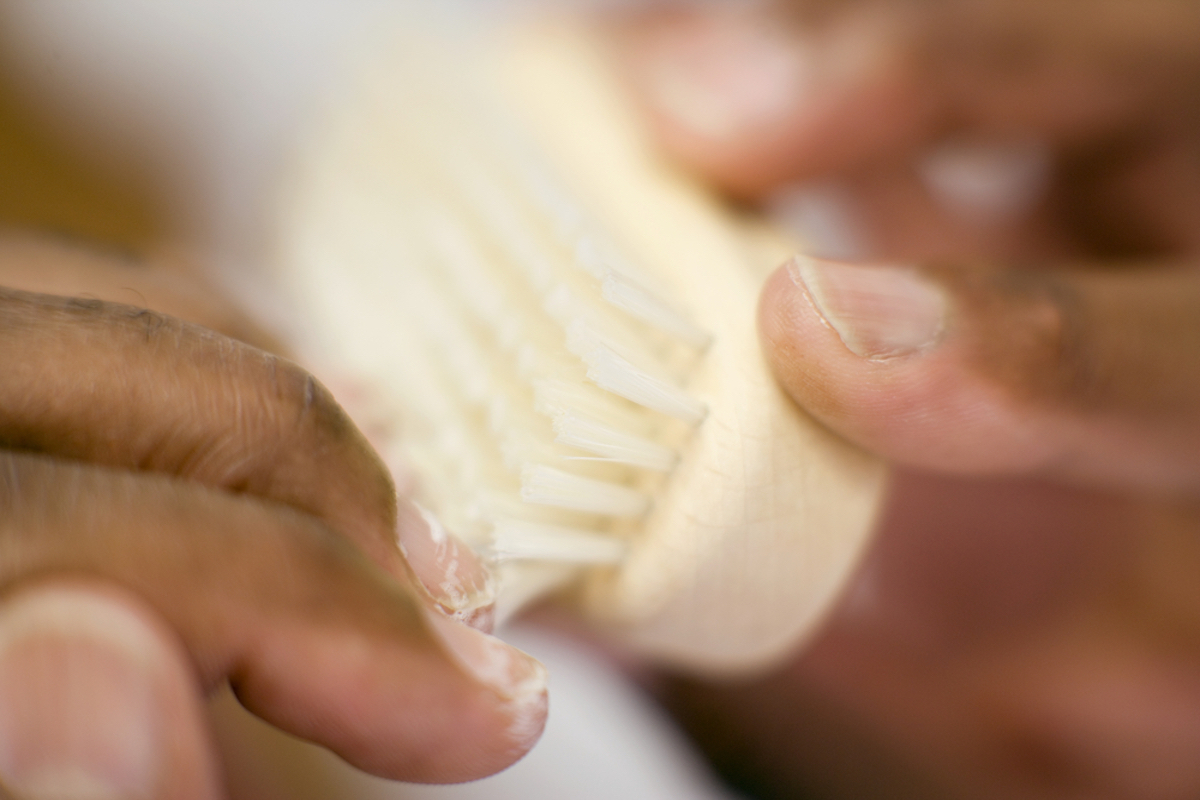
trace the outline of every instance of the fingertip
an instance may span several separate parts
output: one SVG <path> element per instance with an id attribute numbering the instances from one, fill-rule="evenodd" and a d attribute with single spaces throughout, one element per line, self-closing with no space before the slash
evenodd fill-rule
<path id="1" fill-rule="evenodd" d="M 805 49 L 779 25 L 770 25 L 759 10 L 717 8 L 656 15 L 625 29 L 623 52 L 633 88 L 657 134 L 672 154 L 732 189 L 749 195 L 770 179 L 773 159 L 754 158 L 762 153 L 752 145 L 761 142 L 767 129 L 779 126 L 806 88 Z"/>
<path id="2" fill-rule="evenodd" d="M 620 49 L 635 97 L 645 111 L 656 135 L 671 155 L 738 196 L 756 199 L 787 183 L 822 176 L 913 146 L 932 111 L 916 77 L 916 62 L 893 28 L 862 15 L 842 14 L 828 25 L 805 28 L 777 8 L 761 4 L 750 6 L 715 6 L 654 15 L 622 28 Z"/>
<path id="3" fill-rule="evenodd" d="M 203 718 L 198 688 L 182 650 L 168 630 L 137 601 L 110 587 L 53 584 L 21 589 L 0 605 L 0 784 L 22 797 L 177 797 L 183 800 L 213 800 L 220 796 L 217 764 Z"/>
<path id="4" fill-rule="evenodd" d="M 498 745 L 494 750 L 498 767 L 486 766 L 486 775 L 512 764 L 530 750 L 540 737 L 545 725 L 548 708 L 548 672 L 537 659 L 491 635 L 470 627 L 436 612 L 428 612 L 430 626 L 447 652 L 458 666 L 492 695 L 488 703 L 493 709 L 492 719 L 485 723 L 485 735 L 496 740 Z"/>
<path id="5" fill-rule="evenodd" d="M 1030 470 L 1053 458 L 1059 443 L 1046 435 L 1036 411 L 1012 402 L 1015 388 L 986 363 L 985 330 L 1005 318 L 1001 311 L 991 310 L 992 322 L 981 326 L 978 311 L 964 306 L 959 284 L 948 272 L 895 265 L 848 264 L 799 256 L 775 272 L 763 289 L 759 319 L 764 351 L 777 378 L 797 403 L 836 431 L 868 449 L 903 464 L 957 472 L 988 473 Z"/>
<path id="6" fill-rule="evenodd" d="M 816 357 L 822 352 L 837 345 L 840 341 L 816 310 L 802 284 L 798 283 L 793 262 L 789 260 L 774 271 L 764 284 L 759 300 L 758 321 L 764 351 L 776 377 L 797 403 L 807 407 L 812 405 L 809 394 L 820 383 L 827 383 L 832 376 L 826 374 L 825 359 Z"/>
<path id="7" fill-rule="evenodd" d="M 759 320 L 760 332 L 767 358 L 777 377 L 795 400 L 807 409 L 831 421 L 869 406 L 873 400 L 867 391 L 879 376 L 878 366 L 882 361 L 871 356 L 894 349 L 880 340 L 881 336 L 860 331 L 851 324 L 864 321 L 869 332 L 876 322 L 872 309 L 839 317 L 830 314 L 830 306 L 842 311 L 844 291 L 824 277 L 830 269 L 838 270 L 838 265 L 856 275 L 875 268 L 861 268 L 798 255 L 779 267 L 766 282 L 760 297 Z"/>
<path id="8" fill-rule="evenodd" d="M 357 622 L 313 625 L 304 621 L 278 629 L 258 643 L 248 660 L 250 666 L 230 681 L 239 700 L 255 714 L 289 732 L 327 747 L 353 765 L 379 777 L 421 783 L 456 783 L 486 777 L 514 763 L 535 744 L 544 725 L 547 705 L 545 671 L 537 661 L 491 636 L 455 620 L 394 585 L 388 613 L 378 609 Z"/>

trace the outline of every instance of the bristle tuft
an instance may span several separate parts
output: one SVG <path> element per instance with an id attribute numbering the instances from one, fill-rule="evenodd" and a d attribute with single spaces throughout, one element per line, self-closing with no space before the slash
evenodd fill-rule
<path id="1" fill-rule="evenodd" d="M 610 536 L 580 529 L 510 520 L 503 520 L 495 523 L 493 530 L 493 540 L 490 549 L 492 557 L 502 561 L 518 559 L 547 561 L 594 565 L 616 564 L 621 560 L 627 549 L 625 542 Z"/>
<path id="2" fill-rule="evenodd" d="M 609 517 L 634 518 L 642 516 L 649 510 L 650 500 L 645 494 L 630 488 L 586 477 L 543 465 L 531 465 L 524 468 L 521 475 L 521 497 L 524 501 L 539 505 L 546 505 Z"/>
<path id="3" fill-rule="evenodd" d="M 471 59 L 413 49 L 363 85 L 359 115 L 331 132 L 335 157 L 320 165 L 310 195 L 325 198 L 319 210 L 304 218 L 294 259 L 317 289 L 318 301 L 340 308 L 342 351 L 353 366 L 375 376 L 403 410 L 403 458 L 420 474 L 421 500 L 478 550 L 498 560 L 582 565 L 617 563 L 629 545 L 612 530 L 633 536 L 651 506 L 650 494 L 675 467 L 689 430 L 705 418 L 706 405 L 686 389 L 697 359 L 710 344 L 710 335 L 669 302 L 659 277 L 587 207 L 521 128 L 462 66 Z"/>
<path id="4" fill-rule="evenodd" d="M 647 408 L 690 423 L 698 423 L 703 420 L 707 412 L 705 405 L 678 387 L 661 378 L 649 374 L 635 367 L 631 362 L 604 346 L 596 346 L 581 354 L 587 366 L 587 375 L 597 386 Z"/>
<path id="5" fill-rule="evenodd" d="M 669 472 L 679 460 L 674 451 L 647 438 L 635 435 L 570 411 L 565 411 L 554 418 L 553 425 L 557 442 L 615 462 L 662 472 Z"/>

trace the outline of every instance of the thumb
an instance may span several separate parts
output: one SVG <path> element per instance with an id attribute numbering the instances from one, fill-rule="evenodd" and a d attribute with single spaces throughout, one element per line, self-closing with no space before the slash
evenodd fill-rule
<path id="1" fill-rule="evenodd" d="M 769 279 L 760 304 L 760 326 L 767 356 L 781 382 L 800 405 L 849 438 L 886 457 L 909 465 L 970 474 L 1037 474 L 1109 484 L 1125 484 L 1190 493 L 1200 492 L 1200 276 L 1188 270 L 1009 271 L 939 267 L 911 268 L 854 265 L 797 257 Z"/>
<path id="2" fill-rule="evenodd" d="M 135 602 L 114 591 L 58 585 L 21 590 L 0 605 L 0 785 L 19 800 L 127 800 L 171 797 L 183 800 L 213 800 L 220 796 L 216 764 L 203 724 L 199 693 L 185 659 L 164 628 Z"/>

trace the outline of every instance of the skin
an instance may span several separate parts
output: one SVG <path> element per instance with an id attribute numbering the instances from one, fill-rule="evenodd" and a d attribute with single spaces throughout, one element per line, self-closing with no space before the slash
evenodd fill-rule
<path id="1" fill-rule="evenodd" d="M 945 298 L 946 326 L 932 346 L 887 359 L 856 356 L 822 316 L 810 293 L 782 268 L 764 286 L 759 317 L 764 350 L 784 388 L 824 424 L 897 465 L 875 546 L 822 631 L 779 670 L 754 680 L 714 685 L 683 676 L 664 677 L 659 694 L 729 778 L 755 797 L 1122 798 L 1181 800 L 1200 795 L 1200 546 L 1200 241 L 1200 131 L 1195 102 L 1200 73 L 1200 6 L 1168 1 L 853 2 L 848 1 L 666 11 L 622 22 L 620 41 L 631 84 L 668 155 L 743 201 L 758 202 L 794 183 L 836 184 L 865 231 L 864 261 L 909 269 Z M 988 219 L 964 216 L 921 176 L 920 159 L 946 141 L 1001 141 L 1031 135 L 1048 147 L 1052 166 L 1044 190 L 1015 212 Z M 804 92 L 783 93 L 770 108 L 734 103 L 722 126 L 700 125 L 660 90 L 662 76 L 697 81 L 709 102 L 747 66 L 747 41 L 801 55 Z M 853 70 L 838 60 L 857 52 Z"/>
<path id="2" fill-rule="evenodd" d="M 545 718 L 544 695 L 517 704 L 500 686 L 482 682 L 449 652 L 428 621 L 435 605 L 396 547 L 397 531 L 422 522 L 407 506 L 400 515 L 391 479 L 370 446 L 323 386 L 296 364 L 267 351 L 276 345 L 194 276 L 69 244 L 10 234 L 0 244 L 0 346 L 6 366 L 0 392 L 0 634 L 25 631 L 0 659 L 0 702 L 8 711 L 7 737 L 67 749 L 58 730 L 89 729 L 112 687 L 149 686 L 152 714 L 167 734 L 147 797 L 212 798 L 222 796 L 220 773 L 200 706 L 203 694 L 227 682 L 248 709 L 290 733 L 329 747 L 353 764 L 381 776 L 411 781 L 450 782 L 483 777 L 512 763 L 531 746 Z M 115 649 L 89 633 L 28 622 L 54 603 L 71 605 L 84 623 L 95 611 L 116 619 L 137 646 Z M 514 679 L 536 670 L 533 661 L 511 650 Z M 113 667 L 77 674 L 68 668 L 79 660 Z M 94 672 L 115 682 L 88 693 Z"/>

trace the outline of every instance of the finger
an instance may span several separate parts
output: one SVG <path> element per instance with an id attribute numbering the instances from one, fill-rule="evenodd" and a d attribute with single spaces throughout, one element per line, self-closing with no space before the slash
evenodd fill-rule
<path id="1" fill-rule="evenodd" d="M 150 263 L 130 254 L 116 251 L 91 249 L 81 242 L 24 234 L 0 234 L 0 285 L 36 293 L 85 297 L 145 307 L 195 323 L 270 352 L 284 353 L 281 343 L 238 310 L 237 306 L 204 282 L 198 271 Z"/>
<path id="2" fill-rule="evenodd" d="M 621 50 L 634 92 L 667 151 L 733 193 L 756 198 L 789 181 L 821 177 L 876 160 L 894 160 L 925 137 L 934 115 L 932 95 L 917 77 L 918 66 L 907 45 L 895 37 L 886 16 L 859 15 L 841 16 L 820 31 L 802 30 L 778 7 L 740 4 L 658 14 L 621 28 Z"/>
<path id="3" fill-rule="evenodd" d="M 1049 204 L 1033 202 L 1003 209 L 979 196 L 989 191 L 969 175 L 940 176 L 946 184 L 960 179 L 973 185 L 959 188 L 963 194 L 975 191 L 974 205 L 968 202 L 944 202 L 942 197 L 929 190 L 927 179 L 910 165 L 881 168 L 820 184 L 792 187 L 772 200 L 773 217 L 801 236 L 807 254 L 843 260 L 960 260 L 987 257 L 1016 261 L 1073 255 L 1080 248 L 1060 231 Z"/>
<path id="4" fill-rule="evenodd" d="M 625 49 L 634 87 L 668 149 L 732 191 L 757 197 L 787 182 L 902 160 L 947 137 L 965 135 L 1002 143 L 1035 135 L 1053 144 L 1076 148 L 1162 122 L 1163 116 L 1186 106 L 1200 75 L 1193 43 L 1200 28 L 1200 11 L 1190 4 L 1159 0 L 1132 5 L 1122 0 L 1107 0 L 1081 15 L 1075 3 L 1030 1 L 1001 4 L 872 2 L 832 4 L 818 20 L 799 26 L 785 4 L 696 9 L 654 16 L 630 27 Z"/>
<path id="5" fill-rule="evenodd" d="M 178 270 L 165 271 L 117 254 L 93 252 L 76 245 L 33 237 L 12 235 L 0 238 L 0 283 L 10 281 L 23 288 L 134 303 L 155 310 L 172 312 L 186 319 L 200 323 L 251 344 L 279 352 L 270 337 L 216 299 L 209 290 Z M 485 568 L 469 549 L 443 534 L 435 542 L 429 533 L 441 531 L 440 526 L 413 508 L 404 507 L 397 526 L 401 547 L 409 566 L 432 598 L 448 612 L 481 629 L 490 630 L 493 590 Z M 375 557 L 395 572 L 401 566 L 395 563 L 395 549 L 385 541 Z M 385 524 L 388 508 L 381 504 L 375 510 Z M 334 525 L 343 521 L 339 515 L 328 514 Z"/>
<path id="6" fill-rule="evenodd" d="M 321 517 L 395 572 L 403 569 L 395 543 L 395 490 L 384 466 L 326 388 L 296 364 L 212 332 L 142 308 L 90 300 L 38 295 L 0 289 L 0 359 L 7 365 L 0 391 L 0 445 L 136 470 L 168 473 L 212 486 L 282 502 Z"/>
<path id="7" fill-rule="evenodd" d="M 848 437 L 900 463 L 973 474 L 1028 473 L 1192 492 L 1200 489 L 1200 376 L 1195 354 L 1200 351 L 1200 274 L 1186 270 L 1074 271 L 867 267 L 797 257 L 769 280 L 761 300 L 760 324 L 767 357 L 784 386 L 803 407 Z"/>
<path id="8" fill-rule="evenodd" d="M 20 798 L 177 798 L 181 800 L 215 800 L 220 796 L 217 764 L 205 726 L 201 700 L 192 670 L 173 635 L 154 616 L 133 599 L 111 589 L 77 584 L 27 586 L 5 598 L 0 608 L 0 784 Z"/>
<path id="9" fill-rule="evenodd" d="M 32 455 L 0 454 L 0 588 L 31 576 L 56 574 L 90 576 L 124 586 L 149 604 L 177 634 L 191 656 L 203 686 L 228 678 L 242 702 L 261 717 L 299 736 L 325 745 L 363 769 L 396 779 L 443 782 L 473 779 L 495 772 L 519 758 L 536 740 L 546 717 L 545 672 L 536 661 L 493 638 L 428 610 L 412 588 L 392 579 L 347 540 L 316 519 L 294 509 L 160 475 L 130 473 Z"/>

